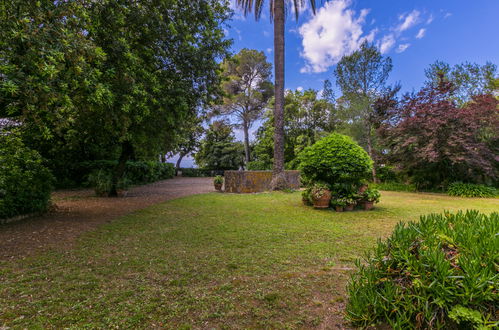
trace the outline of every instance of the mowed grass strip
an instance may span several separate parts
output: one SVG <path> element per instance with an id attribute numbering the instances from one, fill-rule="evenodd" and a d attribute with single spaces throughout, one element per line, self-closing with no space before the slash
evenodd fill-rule
<path id="1" fill-rule="evenodd" d="M 341 312 L 345 301 L 344 289 L 355 258 L 359 257 L 381 237 L 387 236 L 398 221 L 418 220 L 419 215 L 435 212 L 477 209 L 486 212 L 499 211 L 499 199 L 478 199 L 456 198 L 438 194 L 424 194 L 397 192 L 383 192 L 382 201 L 374 211 L 340 213 L 316 210 L 302 205 L 300 193 L 270 193 L 246 195 L 216 194 L 197 195 L 160 204 L 124 217 L 83 236 L 74 250 L 54 251 L 33 257 L 0 262 L 0 325 L 27 328 L 108 328 L 113 327 L 126 328 L 231 328 L 240 327 L 292 328 L 315 327 L 332 328 L 345 326 Z"/>

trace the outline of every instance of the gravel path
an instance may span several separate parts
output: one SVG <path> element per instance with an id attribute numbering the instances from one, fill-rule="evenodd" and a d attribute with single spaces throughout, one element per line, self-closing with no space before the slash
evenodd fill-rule
<path id="1" fill-rule="evenodd" d="M 79 190 L 63 190 L 54 192 L 52 198 L 55 205 L 54 211 L 40 217 L 32 218 L 19 222 L 0 226 L 0 260 L 3 260 L 27 256 L 53 248 L 70 248 L 77 238 L 83 233 L 94 229 L 100 225 L 137 210 L 145 208 L 154 204 L 181 197 L 214 191 L 212 178 L 179 178 L 161 181 L 151 184 L 132 188 L 124 198 L 105 198 L 95 197 L 93 191 L 89 189 Z"/>

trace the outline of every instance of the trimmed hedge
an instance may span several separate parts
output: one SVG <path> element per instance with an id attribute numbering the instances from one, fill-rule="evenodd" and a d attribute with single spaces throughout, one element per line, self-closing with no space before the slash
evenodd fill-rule
<path id="1" fill-rule="evenodd" d="M 126 178 L 130 184 L 144 184 L 166 179 L 173 178 L 175 174 L 174 164 L 168 163 L 162 163 L 155 161 L 128 161 L 126 167 L 125 174 Z M 58 187 L 75 187 L 88 186 L 89 184 L 88 179 L 90 174 L 97 172 L 100 170 L 109 173 L 113 171 L 117 164 L 117 161 L 107 160 L 98 160 L 96 161 L 89 161 L 73 164 L 68 172 L 70 173 L 68 177 L 62 178 L 58 178 Z"/>
<path id="2" fill-rule="evenodd" d="M 42 158 L 37 152 L 26 147 L 18 137 L 13 134 L 5 135 L 0 134 L 0 219 L 4 219 L 20 215 L 45 211 L 49 204 L 52 189 L 53 177 L 49 170 L 43 165 Z"/>
<path id="3" fill-rule="evenodd" d="M 306 148 L 299 154 L 299 159 L 300 163 L 299 167 L 304 183 L 308 185 L 319 182 L 325 183 L 331 185 L 334 190 L 337 187 L 349 190 L 354 189 L 361 184 L 362 180 L 369 178 L 371 174 L 373 163 L 368 154 L 355 142 L 347 136 L 334 133 L 321 139 L 313 145 Z"/>
<path id="4" fill-rule="evenodd" d="M 223 170 L 215 170 L 196 168 L 180 168 L 179 171 L 181 172 L 181 176 L 186 177 L 213 177 L 217 175 L 219 175 L 223 176 L 224 172 Z"/>
<path id="5" fill-rule="evenodd" d="M 422 216 L 419 222 L 399 223 L 395 228 L 391 236 L 385 241 L 380 240 L 364 261 L 357 261 L 358 271 L 352 277 L 348 287 L 349 300 L 346 311 L 349 319 L 356 325 L 365 327 L 387 322 L 395 329 L 433 328 L 438 329 L 447 328 L 451 329 L 492 328 L 499 326 L 498 318 L 499 306 L 499 280 L 497 271 L 498 253 L 499 212 L 488 215 L 473 211 Z"/>
<path id="6" fill-rule="evenodd" d="M 494 197 L 499 194 L 497 190 L 493 187 L 483 185 L 466 183 L 457 182 L 453 182 L 455 183 L 450 184 L 447 191 L 448 195 L 452 196 L 465 197 L 480 197 L 484 198 L 489 197 Z"/>

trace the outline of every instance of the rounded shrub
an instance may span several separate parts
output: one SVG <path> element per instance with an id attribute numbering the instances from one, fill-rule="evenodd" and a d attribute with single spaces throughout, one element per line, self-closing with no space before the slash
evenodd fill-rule
<path id="1" fill-rule="evenodd" d="M 306 184 L 317 182 L 323 182 L 329 184 L 333 188 L 339 185 L 360 185 L 363 180 L 369 178 L 372 169 L 373 163 L 368 154 L 355 142 L 348 136 L 333 133 L 325 137 L 318 141 L 313 145 L 304 149 L 299 156 L 301 174 L 303 179 Z"/>
<path id="2" fill-rule="evenodd" d="M 498 252 L 499 212 L 488 215 L 473 211 L 452 213 L 425 215 L 417 222 L 401 223 L 396 226 L 391 236 L 386 241 L 379 241 L 363 262 L 357 261 L 358 270 L 352 277 L 347 288 L 349 296 L 347 308 L 347 317 L 357 326 L 369 326 L 381 323 L 388 323 L 395 329 L 450 329 L 493 328 L 499 325 L 498 317 L 499 307 Z"/>
<path id="3" fill-rule="evenodd" d="M 52 186 L 53 178 L 49 170 L 43 165 L 41 156 L 35 151 L 31 150 L 24 145 L 19 137 L 13 134 L 0 134 L 0 219 L 10 218 L 14 216 L 36 212 L 40 212 L 46 210 L 49 203 Z"/>
<path id="4" fill-rule="evenodd" d="M 466 183 L 459 182 L 455 182 L 450 184 L 447 191 L 448 195 L 452 196 L 465 197 L 480 197 L 484 198 L 489 197 L 494 197 L 498 195 L 498 191 L 493 187 L 483 185 Z"/>

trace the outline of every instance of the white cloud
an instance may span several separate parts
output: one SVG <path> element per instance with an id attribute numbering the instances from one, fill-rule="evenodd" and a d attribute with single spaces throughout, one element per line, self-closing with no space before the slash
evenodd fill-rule
<path id="1" fill-rule="evenodd" d="M 270 32 L 265 30 L 264 29 L 263 34 L 265 37 L 269 37 L 270 36 Z"/>
<path id="2" fill-rule="evenodd" d="M 303 51 L 301 55 L 307 62 L 305 66 L 301 70 L 301 72 L 325 72 L 331 66 L 337 63 L 343 55 L 349 54 L 359 48 L 360 44 L 365 40 L 372 41 L 376 32 L 377 31 L 373 31 L 363 38 L 363 31 L 362 27 L 365 22 L 365 18 L 369 11 L 368 9 L 362 9 L 359 14 L 348 8 L 350 4 L 350 0 L 335 0 L 326 3 L 322 8 L 318 10 L 317 14 L 299 28 L 299 32 L 302 38 Z"/>
<path id="3" fill-rule="evenodd" d="M 448 17 L 452 16 L 452 13 L 448 12 L 444 15 L 444 19 L 448 18 Z"/>
<path id="4" fill-rule="evenodd" d="M 266 50 L 268 54 L 271 54 L 273 50 L 272 48 L 267 48 Z"/>
<path id="5" fill-rule="evenodd" d="M 434 18 L 434 17 L 431 13 L 428 19 L 427 18 L 426 24 L 431 24 L 433 22 Z"/>
<path id="6" fill-rule="evenodd" d="M 302 92 L 304 88 L 301 86 L 300 86 L 295 89 L 299 92 Z"/>
<path id="7" fill-rule="evenodd" d="M 423 38 L 425 36 L 426 30 L 425 28 L 421 28 L 418 33 L 417 32 L 416 38 L 419 39 Z"/>
<path id="8" fill-rule="evenodd" d="M 420 12 L 417 10 L 413 10 L 413 11 L 406 15 L 403 14 L 399 16 L 399 20 L 403 21 L 394 29 L 398 32 L 402 32 L 412 27 L 418 23 L 420 18 Z"/>
<path id="9" fill-rule="evenodd" d="M 390 35 L 385 35 L 379 43 L 378 46 L 380 50 L 381 53 L 384 54 L 388 52 L 392 47 L 395 43 L 395 36 L 392 34 L 388 34 Z"/>
<path id="10" fill-rule="evenodd" d="M 405 43 L 407 44 L 400 44 L 396 50 L 397 53 L 401 53 L 404 52 L 408 47 L 409 49 L 410 43 Z"/>

